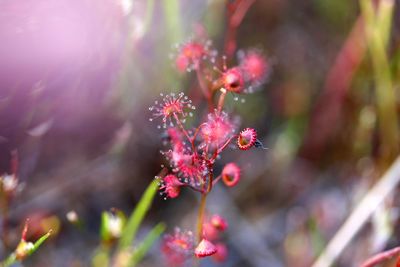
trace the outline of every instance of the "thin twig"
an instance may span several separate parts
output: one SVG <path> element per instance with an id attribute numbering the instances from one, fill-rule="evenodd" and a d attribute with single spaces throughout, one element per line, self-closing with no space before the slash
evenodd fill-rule
<path id="1" fill-rule="evenodd" d="M 371 215 L 379 206 L 383 201 L 396 187 L 400 181 L 400 158 L 399 156 L 389 169 L 369 191 L 348 218 L 333 238 L 328 244 L 326 248 L 312 266 L 313 267 L 330 267 L 345 248 L 356 234 L 367 221 Z"/>

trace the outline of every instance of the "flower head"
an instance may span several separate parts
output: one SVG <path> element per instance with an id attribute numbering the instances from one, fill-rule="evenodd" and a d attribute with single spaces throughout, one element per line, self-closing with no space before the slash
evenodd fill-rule
<path id="1" fill-rule="evenodd" d="M 172 93 L 167 95 L 163 99 L 161 103 L 157 101 L 154 103 L 156 104 L 148 109 L 153 112 L 153 117 L 149 119 L 151 121 L 155 118 L 161 117 L 163 122 L 163 127 L 166 128 L 167 126 L 167 119 L 172 127 L 174 125 L 171 119 L 171 117 L 177 118 L 178 114 L 182 119 L 188 115 L 192 116 L 192 112 L 187 112 L 188 108 L 192 110 L 196 108 L 192 105 L 192 101 L 188 99 L 189 98 L 182 93 L 176 94 Z M 165 96 L 162 93 L 161 96 Z"/>
<path id="2" fill-rule="evenodd" d="M 175 59 L 175 64 L 177 68 L 180 72 L 191 71 L 199 68 L 200 62 L 205 59 L 209 57 L 212 59 L 215 55 L 214 51 L 210 50 L 211 41 L 203 41 L 191 40 L 178 46 L 178 52 Z"/>
<path id="3" fill-rule="evenodd" d="M 174 166 L 173 171 L 185 180 L 185 182 L 195 186 L 203 182 L 204 178 L 208 172 L 207 164 L 203 158 L 196 154 L 191 154 L 172 152 L 172 159 Z"/>
<path id="4" fill-rule="evenodd" d="M 225 112 L 220 112 L 216 110 L 215 112 L 208 115 L 208 120 L 201 129 L 201 136 L 205 143 L 210 145 L 214 147 L 219 147 L 222 145 L 232 136 L 236 129 L 236 124 L 228 116 Z"/>
<path id="5" fill-rule="evenodd" d="M 217 251 L 217 250 L 216 246 L 206 239 L 203 238 L 199 244 L 197 246 L 195 250 L 195 253 L 196 257 L 200 258 L 210 256 L 216 253 Z"/>
<path id="6" fill-rule="evenodd" d="M 204 180 L 209 171 L 208 166 L 206 160 L 203 155 L 200 154 L 193 150 L 191 146 L 186 144 L 182 139 L 183 135 L 178 128 L 173 127 L 168 129 L 168 134 L 171 145 L 171 149 L 167 151 L 160 151 L 166 158 L 169 162 L 172 169 L 177 178 L 175 181 L 173 186 L 162 188 L 167 189 L 166 193 L 171 193 L 171 196 L 177 196 L 179 193 L 179 186 L 185 185 L 189 185 L 192 187 L 197 187 L 205 182 Z M 176 180 L 180 181 L 180 185 L 176 183 Z"/>
<path id="7" fill-rule="evenodd" d="M 101 236 L 103 240 L 104 241 L 108 243 L 109 242 L 113 242 L 116 240 L 121 237 L 124 226 L 125 226 L 126 218 L 123 212 L 114 208 L 113 207 L 110 211 L 106 211 L 102 213 L 101 226 Z"/>
<path id="8" fill-rule="evenodd" d="M 245 129 L 241 131 L 238 137 L 237 142 L 239 149 L 243 150 L 247 150 L 254 146 L 257 140 L 257 135 L 256 131 L 252 128 L 245 128 Z"/>
<path id="9" fill-rule="evenodd" d="M 238 67 L 235 67 L 228 69 L 224 72 L 223 73 L 221 79 L 223 87 L 228 91 L 235 93 L 242 93 L 245 88 L 244 80 L 244 76 L 242 70 Z"/>
<path id="10" fill-rule="evenodd" d="M 224 166 L 221 176 L 222 174 L 222 179 L 226 186 L 232 187 L 234 186 L 239 182 L 240 178 L 240 168 L 234 163 L 229 163 Z M 222 224 L 222 220 L 217 223 Z M 214 221 L 217 222 L 217 220 Z"/>
<path id="11" fill-rule="evenodd" d="M 178 266 L 183 264 L 187 259 L 191 257 L 194 248 L 193 243 L 193 236 L 192 232 L 188 231 L 183 232 L 178 228 L 176 228 L 173 234 L 169 234 L 165 235 L 162 244 L 162 251 L 166 257 L 171 266 Z"/>
<path id="12" fill-rule="evenodd" d="M 179 181 L 179 180 L 175 175 L 171 174 L 169 174 L 162 179 L 162 183 L 160 187 L 160 190 L 163 190 L 168 198 L 175 198 L 179 196 L 180 192 L 180 187 L 184 185 L 183 183 Z"/>
<path id="13" fill-rule="evenodd" d="M 265 82 L 268 77 L 270 71 L 270 67 L 264 55 L 258 50 L 254 49 L 245 52 L 241 51 L 239 54 L 240 67 L 243 71 L 245 78 L 246 82 L 250 83 L 251 87 L 258 86 Z"/>

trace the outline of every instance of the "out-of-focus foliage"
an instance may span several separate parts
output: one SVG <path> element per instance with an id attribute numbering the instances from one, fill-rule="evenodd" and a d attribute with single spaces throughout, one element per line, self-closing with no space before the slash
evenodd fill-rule
<path id="1" fill-rule="evenodd" d="M 111 266 L 124 267 L 132 267 L 137 265 L 142 259 L 153 244 L 165 230 L 165 224 L 159 223 L 151 229 L 151 231 L 139 243 L 135 238 L 137 231 L 150 207 L 155 195 L 158 190 L 158 184 L 157 180 L 153 180 L 144 193 L 131 214 L 128 220 L 122 211 L 116 210 L 109 212 L 103 212 L 101 217 L 100 234 L 102 242 L 93 255 L 92 262 L 93 267 Z M 116 242 L 117 244 L 117 249 L 113 251 Z"/>

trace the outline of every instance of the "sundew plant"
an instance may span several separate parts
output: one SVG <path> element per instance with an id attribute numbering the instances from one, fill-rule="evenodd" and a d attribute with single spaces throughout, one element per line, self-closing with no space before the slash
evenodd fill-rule
<path id="1" fill-rule="evenodd" d="M 156 127 L 162 130 L 167 148 L 160 151 L 169 163 L 156 178 L 159 182 L 161 194 L 166 199 L 172 199 L 179 198 L 181 190 L 192 190 L 198 194 L 200 199 L 198 208 L 197 225 L 191 230 L 176 228 L 174 232 L 165 236 L 162 245 L 162 250 L 170 266 L 179 266 L 187 264 L 194 256 L 198 259 L 211 256 L 218 262 L 223 261 L 229 252 L 218 234 L 225 231 L 228 225 L 222 214 L 215 214 L 210 217 L 206 211 L 207 197 L 219 182 L 228 187 L 234 187 L 239 183 L 241 176 L 241 167 L 234 162 L 226 163 L 219 174 L 214 171 L 220 157 L 226 150 L 233 149 L 243 150 L 243 153 L 251 153 L 250 148 L 264 148 L 257 136 L 256 130 L 249 127 L 239 130 L 240 120 L 239 115 L 234 114 L 224 106 L 227 94 L 232 94 L 236 101 L 241 95 L 250 94 L 261 87 L 266 81 L 270 72 L 270 63 L 264 53 L 258 49 L 252 48 L 236 51 L 235 39 L 227 39 L 226 50 L 219 52 L 213 48 L 211 40 L 206 39 L 207 33 L 202 35 L 193 37 L 185 43 L 178 45 L 176 54 L 172 59 L 178 72 L 195 73 L 197 80 L 196 90 L 200 90 L 207 107 L 205 110 L 198 110 L 190 99 L 182 92 L 161 94 L 162 99 L 157 101 L 148 109 L 152 114 L 150 121 L 158 123 Z M 242 6 L 244 1 L 234 1 L 231 5 L 232 17 L 246 14 L 248 6 Z M 195 127 L 186 125 L 188 117 L 202 118 Z M 233 57 L 236 53 L 238 58 Z"/>

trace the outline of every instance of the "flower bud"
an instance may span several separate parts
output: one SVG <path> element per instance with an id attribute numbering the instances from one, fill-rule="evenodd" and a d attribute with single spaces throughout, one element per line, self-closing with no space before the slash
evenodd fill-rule
<path id="1" fill-rule="evenodd" d="M 257 135 L 256 131 L 252 128 L 245 128 L 245 129 L 241 131 L 238 137 L 237 142 L 239 149 L 243 150 L 247 150 L 254 146 L 257 140 Z"/>
<path id="2" fill-rule="evenodd" d="M 121 237 L 123 227 L 124 227 L 126 219 L 125 216 L 122 211 L 116 210 L 117 209 L 113 209 L 109 212 L 103 212 L 102 214 L 101 229 L 101 236 L 103 241 L 107 242 L 111 242 Z"/>
<path id="3" fill-rule="evenodd" d="M 210 256 L 216 253 L 217 251 L 217 249 L 214 244 L 213 244 L 209 241 L 203 238 L 196 248 L 195 251 L 195 253 L 196 257 L 200 258 Z"/>
<path id="4" fill-rule="evenodd" d="M 240 168 L 234 163 L 229 163 L 224 166 L 221 176 L 222 174 L 222 179 L 226 186 L 232 187 L 236 185 L 239 182 L 240 178 Z"/>

